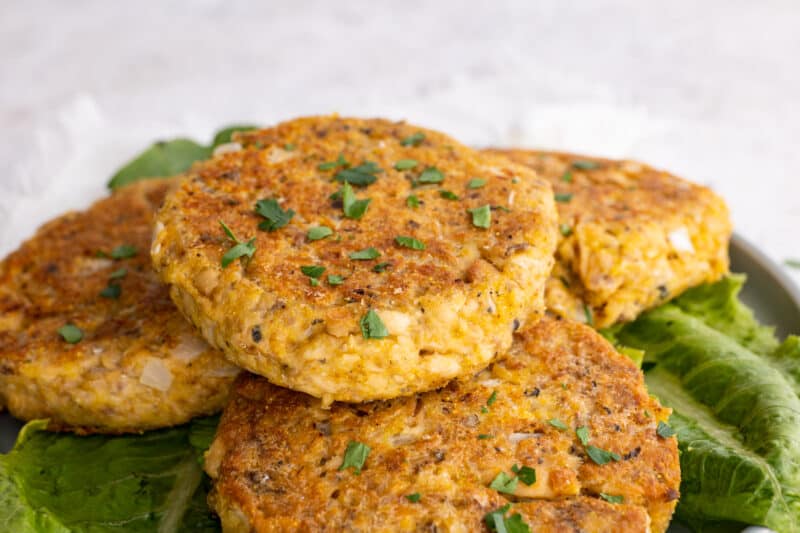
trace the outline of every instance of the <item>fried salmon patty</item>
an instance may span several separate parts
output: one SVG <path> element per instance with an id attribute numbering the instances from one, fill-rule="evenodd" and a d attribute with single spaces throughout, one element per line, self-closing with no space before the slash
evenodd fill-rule
<path id="1" fill-rule="evenodd" d="M 659 437 L 656 425 L 667 420 L 670 412 L 647 394 L 641 372 L 592 329 L 574 322 L 547 318 L 518 335 L 510 353 L 470 379 L 454 381 L 442 389 L 407 397 L 358 405 L 335 403 L 328 410 L 314 397 L 273 386 L 263 379 L 246 373 L 239 378 L 205 462 L 214 485 L 209 504 L 220 515 L 225 531 L 474 531 L 480 529 L 485 515 L 512 502 L 507 518 L 519 513 L 534 531 L 665 531 L 677 501 L 680 476 L 676 439 Z"/>
<path id="2" fill-rule="evenodd" d="M 134 432 L 182 423 L 196 416 L 221 410 L 237 370 L 202 339 L 176 309 L 166 288 L 151 269 L 149 254 L 153 218 L 172 182 L 154 179 L 121 189 L 82 212 L 71 212 L 44 225 L 32 238 L 0 263 L 0 403 L 19 419 L 50 418 L 52 429 L 70 429 L 82 432 Z"/>
<path id="3" fill-rule="evenodd" d="M 530 170 L 502 158 L 473 151 L 445 135 L 401 122 L 333 117 L 303 118 L 239 136 L 240 145 L 230 145 L 210 161 L 195 166 L 161 211 L 152 251 L 155 268 L 172 288 L 173 300 L 211 343 L 223 350 L 231 361 L 279 385 L 320 397 L 326 402 L 383 399 L 436 388 L 454 377 L 473 374 L 510 346 L 514 329 L 543 309 L 544 285 L 552 266 L 557 217 L 550 185 Z M 228 263 L 226 254 L 244 255 Z"/>
<path id="4" fill-rule="evenodd" d="M 715 281 L 728 271 L 728 246 L 732 228 L 725 202 L 710 190 L 634 161 L 618 161 L 567 154 L 526 150 L 489 150 L 530 167 L 551 183 L 557 196 L 560 219 L 560 237 L 553 274 L 547 283 L 546 303 L 549 310 L 559 315 L 583 321 L 592 321 L 595 327 L 606 327 L 616 322 L 632 320 L 643 311 L 669 300 L 692 286 Z"/>

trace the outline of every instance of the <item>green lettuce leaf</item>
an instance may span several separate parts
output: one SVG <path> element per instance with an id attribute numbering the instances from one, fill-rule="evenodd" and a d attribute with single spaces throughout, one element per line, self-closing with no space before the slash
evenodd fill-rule
<path id="1" fill-rule="evenodd" d="M 160 141 L 155 143 L 118 170 L 109 181 L 108 186 L 112 190 L 143 179 L 173 176 L 188 170 L 195 161 L 203 160 L 209 158 L 217 146 L 230 141 L 233 133 L 239 131 L 248 131 L 257 127 L 249 125 L 235 125 L 224 128 L 216 133 L 210 145 L 202 145 L 192 140 L 181 138 L 165 141 Z"/>
<path id="2" fill-rule="evenodd" d="M 208 428 L 216 426 L 216 419 L 202 419 L 182 427 L 145 433 L 141 435 L 109 436 L 96 435 L 83 437 L 45 432 L 46 421 L 31 422 L 24 427 L 13 450 L 0 457 L 0 530 L 19 532 L 187 531 L 216 532 L 221 529 L 205 503 L 210 484 L 201 467 L 202 447 L 209 441 Z"/>
<path id="3" fill-rule="evenodd" d="M 675 301 L 643 314 L 636 321 L 615 330 L 614 337 L 619 343 L 647 351 L 647 360 L 656 364 L 645 374 L 649 391 L 674 410 L 669 424 L 677 431 L 681 454 L 682 482 L 677 517 L 698 531 L 741 531 L 741 524 L 763 525 L 781 532 L 800 532 L 800 399 L 797 392 L 798 351 L 800 344 L 796 339 L 788 339 L 780 348 L 770 329 L 758 325 L 750 311 L 736 299 L 743 278 L 732 277 L 715 284 L 694 289 Z"/>

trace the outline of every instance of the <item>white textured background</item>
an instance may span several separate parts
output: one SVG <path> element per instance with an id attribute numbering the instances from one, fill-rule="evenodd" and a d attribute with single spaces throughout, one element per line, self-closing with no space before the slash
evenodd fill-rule
<path id="1" fill-rule="evenodd" d="M 0 252 L 9 252 L 40 223 L 66 209 L 85 206 L 104 192 L 103 184 L 117 166 L 155 139 L 185 134 L 206 142 L 216 127 L 241 120 L 267 124 L 299 114 L 332 112 L 405 118 L 448 132 L 468 143 L 566 149 L 616 157 L 635 157 L 713 187 L 729 201 L 737 230 L 780 261 L 800 253 L 800 1 L 535 1 L 477 2 L 418 0 L 236 2 L 209 0 L 191 2 L 39 1 L 0 1 Z"/>

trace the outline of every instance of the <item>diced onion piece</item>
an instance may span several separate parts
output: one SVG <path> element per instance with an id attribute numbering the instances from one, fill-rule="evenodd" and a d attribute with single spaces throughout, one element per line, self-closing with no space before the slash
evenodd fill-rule
<path id="1" fill-rule="evenodd" d="M 177 359 L 186 362 L 190 362 L 209 349 L 209 345 L 203 339 L 196 335 L 184 334 L 181 338 L 180 342 L 170 354 Z"/>
<path id="2" fill-rule="evenodd" d="M 674 249 L 678 251 L 685 252 L 694 253 L 695 250 L 686 227 L 681 227 L 672 231 L 668 234 L 668 238 Z"/>
<path id="3" fill-rule="evenodd" d="M 535 433 L 511 433 L 509 436 L 509 441 L 514 444 L 516 444 L 524 440 L 535 438 L 541 434 Z"/>
<path id="4" fill-rule="evenodd" d="M 237 142 L 231 142 L 227 143 L 221 144 L 215 148 L 213 152 L 213 156 L 215 156 L 223 154 L 230 153 L 238 151 L 242 149 L 242 145 Z"/>
<path id="5" fill-rule="evenodd" d="M 164 364 L 162 360 L 154 357 L 148 357 L 139 380 L 144 385 L 154 388 L 163 392 L 168 391 L 173 380 L 173 376 L 169 370 Z"/>

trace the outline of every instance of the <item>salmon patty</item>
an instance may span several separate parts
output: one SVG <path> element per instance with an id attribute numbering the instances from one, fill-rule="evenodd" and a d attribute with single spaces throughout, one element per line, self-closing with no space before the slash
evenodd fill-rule
<path id="1" fill-rule="evenodd" d="M 525 520 L 533 531 L 665 531 L 679 496 L 680 472 L 676 439 L 662 429 L 670 412 L 647 394 L 641 371 L 592 329 L 574 322 L 546 318 L 518 335 L 509 354 L 469 379 L 453 381 L 442 389 L 412 396 L 357 405 L 336 402 L 328 409 L 311 396 L 273 386 L 260 377 L 245 373 L 238 379 L 204 466 L 214 482 L 209 504 L 220 515 L 225 531 L 477 531 L 486 520 Z"/>
<path id="2" fill-rule="evenodd" d="M 203 340 L 177 310 L 169 297 L 169 291 L 153 272 L 148 255 L 155 213 L 173 182 L 166 180 L 152 180 L 124 187 L 83 212 L 70 212 L 42 226 L 35 235 L 0 263 L 0 402 L 16 417 L 25 420 L 49 418 L 53 429 L 109 433 L 136 432 L 183 423 L 196 416 L 214 413 L 223 407 L 237 370 Z"/>
<path id="3" fill-rule="evenodd" d="M 607 327 L 617 322 L 633 320 L 642 312 L 675 297 L 690 287 L 720 279 L 728 270 L 728 248 L 732 227 L 725 202 L 710 190 L 635 161 L 618 161 L 568 154 L 527 150 L 488 150 L 493 154 L 504 155 L 535 170 L 554 187 L 560 219 L 560 237 L 553 274 L 547 284 L 546 299 L 548 310 L 564 317 L 590 322 L 596 327 Z"/>
<path id="4" fill-rule="evenodd" d="M 240 134 L 237 143 L 224 146 L 213 159 L 193 167 L 160 212 L 152 252 L 155 268 L 171 287 L 175 303 L 213 345 L 222 349 L 230 360 L 280 386 L 305 392 L 329 402 L 385 399 L 435 388 L 458 376 L 473 374 L 511 346 L 512 332 L 543 309 L 544 285 L 552 267 L 557 218 L 550 185 L 530 170 L 502 158 L 474 151 L 445 135 L 400 122 L 332 117 L 299 118 L 268 129 Z"/>

